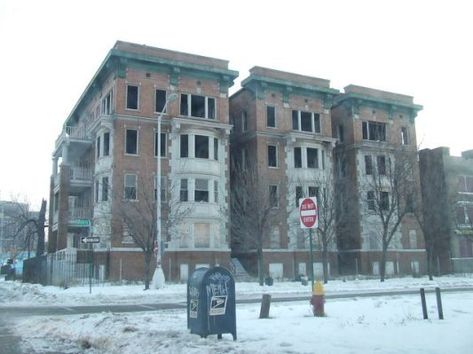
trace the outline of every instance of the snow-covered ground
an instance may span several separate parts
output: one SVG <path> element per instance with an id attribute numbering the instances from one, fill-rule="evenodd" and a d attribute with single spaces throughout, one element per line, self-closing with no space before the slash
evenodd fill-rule
<path id="1" fill-rule="evenodd" d="M 24 351 L 42 353 L 56 351 L 67 353 L 208 353 L 399 353 L 472 353 L 473 344 L 473 292 L 451 293 L 444 292 L 442 296 L 445 319 L 440 321 L 437 316 L 435 294 L 427 293 L 429 320 L 423 320 L 419 295 L 389 296 L 327 300 L 325 305 L 326 317 L 320 318 L 313 317 L 308 301 L 271 304 L 270 319 L 258 319 L 260 304 L 237 304 L 237 340 L 233 342 L 231 334 L 224 334 L 220 341 L 214 336 L 203 338 L 190 334 L 187 328 L 186 313 L 184 309 L 135 313 L 105 313 L 84 315 L 21 317 L 15 318 L 15 332 L 23 337 L 22 344 Z M 65 289 L 0 281 L 0 306 L 43 304 L 52 305 L 79 305 L 103 303 L 145 303 L 185 301 L 186 285 L 169 285 L 165 289 L 144 291 L 142 286 L 106 286 L 93 288 L 91 295 L 87 287 Z M 442 277 L 430 282 L 425 278 L 419 279 L 405 278 L 388 280 L 383 284 L 376 280 L 331 281 L 325 286 L 326 293 L 357 292 L 396 289 L 469 286 L 473 286 L 473 277 Z M 287 282 L 263 287 L 250 283 L 237 283 L 237 298 L 261 296 L 261 293 L 280 294 L 309 294 L 309 288 L 293 282 Z"/>

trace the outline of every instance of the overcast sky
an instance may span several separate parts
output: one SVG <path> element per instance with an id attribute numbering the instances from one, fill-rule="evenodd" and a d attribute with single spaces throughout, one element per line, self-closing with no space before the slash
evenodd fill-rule
<path id="1" fill-rule="evenodd" d="M 249 68 L 256 65 L 328 79 L 332 87 L 341 90 L 348 84 L 355 84 L 414 96 L 415 103 L 425 106 L 416 119 L 417 137 L 422 149 L 448 145 L 452 154 L 459 155 L 461 151 L 473 148 L 471 99 L 473 82 L 473 28 L 472 11 L 468 1 L 367 1 L 309 1 L 201 0 L 197 1 L 123 0 L 102 1 L 0 0 L 0 62 L 2 83 L 0 87 L 0 199 L 26 198 L 36 207 L 42 198 L 48 198 L 54 144 L 64 121 L 108 52 L 118 39 L 152 46 L 229 60 L 229 68 L 240 72 L 240 77 L 230 93 L 239 89 L 239 81 L 247 76 Z"/>

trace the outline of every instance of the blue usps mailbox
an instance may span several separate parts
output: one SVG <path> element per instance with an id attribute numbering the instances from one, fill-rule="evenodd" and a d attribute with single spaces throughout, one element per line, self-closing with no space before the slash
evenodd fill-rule
<path id="1" fill-rule="evenodd" d="M 236 337 L 235 283 L 234 279 L 230 272 L 222 267 L 218 266 L 211 268 L 199 268 L 194 271 L 188 281 L 187 288 L 187 324 L 191 333 L 206 337 L 211 334 L 217 334 L 220 340 L 223 333 L 231 333 L 235 341 Z"/>

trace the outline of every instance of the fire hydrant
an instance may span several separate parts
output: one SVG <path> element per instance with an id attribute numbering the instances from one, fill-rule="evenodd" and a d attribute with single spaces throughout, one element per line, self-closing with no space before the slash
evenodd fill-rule
<path id="1" fill-rule="evenodd" d="M 314 316 L 318 317 L 322 317 L 325 316 L 324 309 L 324 302 L 325 302 L 323 285 L 320 281 L 316 281 L 313 287 L 311 300 L 310 301 L 314 315 Z"/>

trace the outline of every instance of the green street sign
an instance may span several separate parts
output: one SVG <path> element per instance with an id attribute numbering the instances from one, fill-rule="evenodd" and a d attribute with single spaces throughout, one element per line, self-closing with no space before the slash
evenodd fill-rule
<path id="1" fill-rule="evenodd" d="M 69 224 L 74 226 L 83 227 L 90 227 L 90 223 L 91 224 L 89 219 L 73 219 L 75 220 L 71 220 Z"/>

